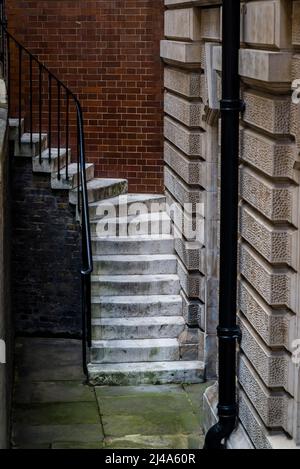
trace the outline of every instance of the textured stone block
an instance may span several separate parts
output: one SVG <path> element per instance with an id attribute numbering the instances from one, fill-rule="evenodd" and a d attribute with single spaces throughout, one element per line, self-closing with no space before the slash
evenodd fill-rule
<path id="1" fill-rule="evenodd" d="M 290 96 L 270 96 L 254 90 L 248 90 L 243 92 L 243 98 L 246 104 L 246 108 L 243 116 L 243 120 L 250 124 L 273 134 L 289 134 L 290 120 Z"/>
<path id="2" fill-rule="evenodd" d="M 189 159 L 182 153 L 176 148 L 169 143 L 170 142 L 165 141 L 164 146 L 164 159 L 168 166 L 170 166 L 187 184 L 198 185 L 200 182 L 200 174 L 203 163 L 201 160 Z"/>
<path id="3" fill-rule="evenodd" d="M 254 207 L 270 220 L 275 222 L 286 221 L 291 223 L 297 226 L 298 222 L 298 188 L 287 184 L 275 184 L 268 181 L 257 174 L 248 168 L 242 167 L 240 173 L 240 189 L 241 197 Z"/>
<path id="4" fill-rule="evenodd" d="M 201 98 L 201 80 L 202 76 L 201 73 L 185 71 L 168 67 L 165 67 L 164 76 L 164 84 L 165 88 L 185 96 L 189 98 Z"/>
<path id="5" fill-rule="evenodd" d="M 169 10 L 165 11 L 165 36 L 167 37 L 176 39 L 196 41 L 201 39 L 201 33 L 200 10 L 197 8 L 184 8 L 180 9 L 174 10 Z"/>
<path id="6" fill-rule="evenodd" d="M 194 66 L 200 67 L 201 65 L 200 59 L 201 53 L 201 47 L 200 43 L 189 43 L 167 40 L 161 40 L 161 56 L 164 60 L 177 63 Z"/>
<path id="7" fill-rule="evenodd" d="M 300 45 L 300 1 L 293 1 L 293 8 L 292 27 L 292 41 L 293 45 Z"/>
<path id="8" fill-rule="evenodd" d="M 252 49 L 240 49 L 240 73 L 242 77 L 253 79 L 269 83 L 289 83 L 291 79 L 291 53 L 284 51 L 280 52 Z M 215 46 L 213 52 L 213 65 L 216 70 L 221 71 L 222 69 L 222 51 L 221 46 Z"/>
<path id="9" fill-rule="evenodd" d="M 201 301 L 193 299 L 193 300 L 188 298 L 182 290 L 181 294 L 183 301 L 183 316 L 186 323 L 190 326 L 197 326 L 201 327 L 203 325 L 205 313 L 205 305 Z"/>
<path id="10" fill-rule="evenodd" d="M 242 41 L 250 44 L 264 46 L 271 46 L 279 48 L 286 48 L 291 46 L 291 31 L 290 24 L 291 6 L 289 1 L 285 0 L 276 0 L 274 1 L 259 1 L 247 2 L 242 10 L 243 12 L 243 18 L 242 33 L 241 37 Z"/>
<path id="11" fill-rule="evenodd" d="M 284 228 L 277 227 L 271 224 L 261 217 L 248 206 L 244 205 L 241 209 L 240 224 L 240 232 L 243 238 L 250 244 L 270 263 L 279 264 L 285 263 L 295 268 L 297 267 L 297 258 L 292 254 L 296 252 L 298 241 L 298 235 L 297 231 Z"/>
<path id="12" fill-rule="evenodd" d="M 242 336 L 241 348 L 264 383 L 268 387 L 283 388 L 292 395 L 294 394 L 292 378 L 292 370 L 289 366 L 290 359 L 288 354 L 285 352 L 271 352 L 263 343 L 252 328 L 248 325 L 246 321 L 240 318 L 239 323 L 241 328 Z"/>
<path id="13" fill-rule="evenodd" d="M 247 319 L 267 345 L 271 347 L 284 347 L 290 350 L 293 336 L 295 329 L 294 324 L 295 316 L 288 313 L 288 311 L 280 310 L 272 310 L 254 290 L 243 280 L 239 282 L 239 305 L 240 309 Z"/>
<path id="14" fill-rule="evenodd" d="M 201 125 L 204 112 L 204 107 L 201 101 L 196 101 L 190 102 L 173 94 L 166 92 L 164 99 L 164 109 L 165 113 L 173 117 L 184 124 L 189 127 L 200 127 Z"/>
<path id="15" fill-rule="evenodd" d="M 164 136 L 182 151 L 187 155 L 199 157 L 204 153 L 204 132 L 199 130 L 190 130 L 176 122 L 169 117 L 165 117 Z"/>
<path id="16" fill-rule="evenodd" d="M 208 8 L 210 9 L 203 8 L 201 11 L 201 33 L 202 39 L 209 40 L 221 40 L 221 19 L 220 8 Z"/>
<path id="17" fill-rule="evenodd" d="M 267 427 L 281 427 L 290 434 L 292 434 L 292 419 L 288 418 L 292 411 L 293 407 L 293 400 L 284 392 L 278 392 L 274 393 L 269 391 L 264 385 L 250 364 L 244 356 L 240 356 L 238 373 L 240 382 L 249 399 Z"/>
<path id="18" fill-rule="evenodd" d="M 195 242 L 189 242 L 183 239 L 175 239 L 175 250 L 182 262 L 188 270 L 198 270 L 200 261 L 200 251 L 204 249 L 200 247 L 199 243 Z"/>
<path id="19" fill-rule="evenodd" d="M 240 258 L 239 262 L 240 266 L 240 272 L 258 292 L 270 306 L 286 306 L 290 308 L 294 311 L 297 311 L 298 303 L 297 293 L 298 294 L 297 276 L 291 269 L 273 268 L 261 258 L 252 250 L 243 244 L 240 248 Z"/>
<path id="20" fill-rule="evenodd" d="M 201 203 L 203 199 L 202 198 L 200 189 L 195 189 L 191 188 L 180 180 L 167 166 L 164 170 L 165 176 L 165 185 L 168 190 L 181 205 L 187 204 L 191 204 L 191 208 L 188 212 L 196 212 L 196 205 Z"/>
<path id="21" fill-rule="evenodd" d="M 205 291 L 205 279 L 200 273 L 192 273 L 187 270 L 184 266 L 180 260 L 178 266 L 178 274 L 180 281 L 181 286 L 183 290 L 187 297 L 194 299 L 199 299 L 204 303 Z"/>
<path id="22" fill-rule="evenodd" d="M 247 128 L 240 131 L 240 157 L 266 174 L 273 177 L 282 178 L 298 179 L 298 175 L 295 169 L 295 163 L 298 159 L 298 153 L 296 145 L 286 140 L 275 140 Z"/>

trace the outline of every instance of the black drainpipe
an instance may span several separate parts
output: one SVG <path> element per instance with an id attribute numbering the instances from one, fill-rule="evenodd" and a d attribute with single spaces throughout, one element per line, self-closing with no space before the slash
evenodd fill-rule
<path id="1" fill-rule="evenodd" d="M 204 449 L 226 449 L 226 441 L 235 428 L 238 415 L 238 410 L 236 390 L 236 342 L 240 337 L 240 332 L 236 320 L 237 290 L 237 243 L 238 221 L 238 188 L 239 144 L 239 115 L 243 107 L 240 96 L 239 60 L 240 38 L 240 0 L 223 0 L 222 94 L 222 99 L 220 104 L 222 125 L 221 134 L 221 223 L 220 246 L 220 277 L 218 337 L 219 341 L 219 361 L 218 374 L 219 386 L 218 423 L 207 432 Z"/>

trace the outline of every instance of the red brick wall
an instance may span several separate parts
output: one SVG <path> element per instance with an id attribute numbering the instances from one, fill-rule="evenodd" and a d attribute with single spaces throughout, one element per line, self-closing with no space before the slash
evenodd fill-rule
<path id="1" fill-rule="evenodd" d="M 163 114 L 162 67 L 159 56 L 159 42 L 163 35 L 163 0 L 28 0 L 9 0 L 7 4 L 7 9 L 9 29 L 19 41 L 35 54 L 62 80 L 78 94 L 83 105 L 86 125 L 86 151 L 88 160 L 95 163 L 97 177 L 120 177 L 128 178 L 130 192 L 163 192 L 162 120 Z"/>

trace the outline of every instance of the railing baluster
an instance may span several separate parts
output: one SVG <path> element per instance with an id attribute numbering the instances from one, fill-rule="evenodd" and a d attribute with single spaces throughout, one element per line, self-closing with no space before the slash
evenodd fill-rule
<path id="1" fill-rule="evenodd" d="M 77 114 L 77 176 L 78 180 L 77 195 L 77 202 L 78 212 L 80 215 L 81 211 L 81 201 L 80 192 L 81 184 L 80 165 L 80 151 L 79 132 L 79 119 Z"/>
<path id="2" fill-rule="evenodd" d="M 67 181 L 69 177 L 68 172 L 68 156 L 69 138 L 69 94 L 67 90 L 66 93 L 66 179 Z"/>
<path id="3" fill-rule="evenodd" d="M 19 55 L 18 53 L 19 71 L 19 77 L 18 82 L 19 88 L 18 92 L 19 104 L 19 116 L 18 121 L 19 123 L 18 134 L 19 151 L 21 147 L 21 137 L 22 133 L 21 129 L 22 113 L 22 49 L 20 45 L 19 45 L 18 49 Z"/>
<path id="4" fill-rule="evenodd" d="M 61 98 L 61 86 L 59 82 L 57 82 L 57 90 L 58 96 L 57 103 L 58 107 L 57 112 L 57 134 L 58 156 L 58 173 L 57 175 L 59 181 L 60 179 L 60 168 L 61 170 L 60 163 L 60 130 L 61 122 L 60 124 L 61 112 L 60 104 Z"/>
<path id="5" fill-rule="evenodd" d="M 32 149 L 33 143 L 33 99 L 33 60 L 31 55 L 30 57 L 30 72 L 29 70 L 30 78 L 29 76 L 30 82 L 30 99 L 29 97 L 30 103 L 30 144 Z"/>
<path id="6" fill-rule="evenodd" d="M 48 80 L 48 157 L 49 163 L 51 163 L 52 135 L 52 77 L 49 73 Z"/>
<path id="7" fill-rule="evenodd" d="M 40 165 L 42 162 L 42 64 L 39 64 L 39 159 Z"/>
<path id="8" fill-rule="evenodd" d="M 53 81 L 57 87 L 57 135 L 58 157 L 58 179 L 60 179 L 61 165 L 60 157 L 61 151 L 61 131 L 65 132 L 66 156 L 68 164 L 68 152 L 72 131 L 70 120 L 71 111 L 75 108 L 77 123 L 77 138 L 76 147 L 78 187 L 77 194 L 78 211 L 82 219 L 82 255 L 81 276 L 83 289 L 82 302 L 82 316 L 83 368 L 87 375 L 86 354 L 86 345 L 91 346 L 91 274 L 93 270 L 93 264 L 89 216 L 88 191 L 86 177 L 84 129 L 82 109 L 76 96 L 46 67 L 8 32 L 6 26 L 2 23 L 2 38 L 0 38 L 0 56 L 2 40 L 3 55 L 2 62 L 8 89 L 8 106 L 11 96 L 11 42 L 17 47 L 12 51 L 17 53 L 15 61 L 16 67 L 15 74 L 16 88 L 16 99 L 19 105 L 18 114 L 19 126 L 17 140 L 21 146 L 22 116 L 22 76 L 24 71 L 27 78 L 29 73 L 29 110 L 31 145 L 34 128 L 38 125 L 39 147 L 39 161 L 42 162 L 42 137 L 43 115 L 43 75 L 47 74 L 48 79 L 48 122 L 49 144 L 49 161 L 51 161 L 52 137 L 52 130 L 54 117 L 52 115 L 53 105 Z M 34 114 L 35 97 L 34 93 L 36 89 L 35 82 L 35 63 L 38 68 L 37 84 L 38 92 L 38 112 Z M 24 70 L 24 63 L 27 67 L 27 62 L 22 62 L 23 55 L 29 58 L 29 69 Z M 61 126 L 61 112 L 65 112 L 65 130 Z M 66 110 L 61 110 L 61 101 L 64 95 L 66 99 Z M 0 1 L 0 16 L 4 14 Z M 66 165 L 66 178 L 68 178 L 68 165 Z M 24 118 L 28 117 L 25 113 L 26 109 L 24 109 Z M 62 87 L 65 91 L 65 95 L 61 92 Z M 27 98 L 23 103 L 28 105 Z M 47 112 L 45 111 L 45 119 L 47 116 Z M 26 80 L 26 91 L 28 85 Z"/>

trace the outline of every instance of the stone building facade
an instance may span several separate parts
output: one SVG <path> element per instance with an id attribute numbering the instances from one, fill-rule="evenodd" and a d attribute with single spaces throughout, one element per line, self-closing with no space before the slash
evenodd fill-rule
<path id="1" fill-rule="evenodd" d="M 299 192 L 300 106 L 297 99 L 297 88 L 292 99 L 292 87 L 299 88 L 300 68 L 300 2 L 288 0 L 261 0 L 241 3 L 241 36 L 240 69 L 243 98 L 247 107 L 240 121 L 240 172 L 239 297 L 238 301 L 239 321 L 243 335 L 239 355 L 238 374 L 240 425 L 230 442 L 231 447 L 280 448 L 300 448 L 300 386 L 299 355 L 300 319 Z M 217 354 L 215 333 L 217 324 L 218 252 L 217 248 L 219 211 L 218 193 L 219 129 L 218 101 L 220 97 L 221 67 L 221 24 L 222 10 L 219 1 L 195 0 L 165 0 L 165 38 L 161 44 L 161 55 L 165 63 L 165 184 L 169 199 L 182 205 L 187 202 L 200 203 L 204 224 L 204 239 L 192 243 L 187 239 L 178 241 L 176 249 L 181 261 L 182 282 L 189 320 L 200 325 L 208 376 L 213 376 Z M 215 422 L 217 397 L 215 385 L 207 391 L 205 401 L 207 428 Z M 190 216 L 197 214 L 192 207 Z"/>

